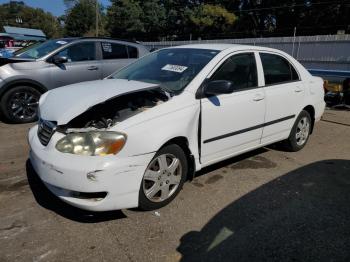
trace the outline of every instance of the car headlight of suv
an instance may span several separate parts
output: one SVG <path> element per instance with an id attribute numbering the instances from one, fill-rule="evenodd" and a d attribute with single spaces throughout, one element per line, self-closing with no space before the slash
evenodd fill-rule
<path id="1" fill-rule="evenodd" d="M 122 149 L 125 144 L 127 139 L 126 135 L 118 132 L 106 131 L 89 131 L 91 132 L 73 133 L 68 134 L 57 142 L 56 147 L 57 150 L 63 153 L 68 153 L 80 155 L 93 156 L 102 156 L 112 154 L 116 154 Z"/>

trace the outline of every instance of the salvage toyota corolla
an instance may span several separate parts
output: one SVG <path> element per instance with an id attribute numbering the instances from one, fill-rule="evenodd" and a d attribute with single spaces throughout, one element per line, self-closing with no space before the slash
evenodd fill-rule
<path id="1" fill-rule="evenodd" d="M 31 163 L 41 179 L 51 192 L 67 203 L 86 210 L 101 211 L 137 207 L 146 210 L 158 209 L 172 201 L 182 188 L 184 182 L 201 168 L 253 149 L 281 141 L 292 151 L 298 151 L 305 146 L 316 122 L 320 119 L 325 107 L 322 79 L 310 75 L 307 70 L 288 54 L 274 49 L 236 45 L 204 44 L 166 48 L 150 54 L 103 80 L 80 83 L 49 91 L 42 96 L 39 103 L 39 123 L 29 130 L 30 157 Z"/>

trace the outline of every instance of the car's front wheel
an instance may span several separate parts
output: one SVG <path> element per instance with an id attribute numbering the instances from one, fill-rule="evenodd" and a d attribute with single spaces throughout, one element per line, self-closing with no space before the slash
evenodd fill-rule
<path id="1" fill-rule="evenodd" d="M 37 118 L 37 112 L 38 104 L 41 93 L 33 87 L 29 86 L 17 86 L 9 90 L 2 96 L 1 101 L 1 111 L 6 120 L 12 123 L 26 123 L 35 121 Z"/>
<path id="2" fill-rule="evenodd" d="M 139 195 L 139 208 L 145 210 L 152 210 L 160 208 L 168 204 L 174 199 L 181 189 L 186 179 L 188 168 L 188 162 L 185 154 L 181 147 L 175 144 L 171 144 L 160 149 L 156 154 L 148 166 L 144 174 L 141 185 Z"/>
<path id="3" fill-rule="evenodd" d="M 310 115 L 307 111 L 303 110 L 299 115 L 292 129 L 289 137 L 285 142 L 285 144 L 289 152 L 290 151 L 295 152 L 301 150 L 306 144 L 309 138 L 312 126 L 312 121 Z"/>

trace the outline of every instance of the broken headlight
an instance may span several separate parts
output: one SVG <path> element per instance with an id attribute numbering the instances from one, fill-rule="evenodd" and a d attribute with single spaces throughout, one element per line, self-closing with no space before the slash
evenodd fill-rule
<path id="1" fill-rule="evenodd" d="M 117 154 L 123 147 L 126 141 L 126 135 L 118 132 L 106 131 L 100 131 L 102 132 L 94 131 L 79 133 L 70 133 L 68 134 L 57 142 L 56 147 L 57 150 L 63 153 L 68 153 L 80 155 L 95 156 L 102 156 L 110 154 Z"/>

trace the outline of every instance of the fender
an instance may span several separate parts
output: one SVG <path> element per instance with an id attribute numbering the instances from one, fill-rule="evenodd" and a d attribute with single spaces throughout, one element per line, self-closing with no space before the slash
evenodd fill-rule
<path id="1" fill-rule="evenodd" d="M 5 85 L 0 88 L 0 97 L 2 97 L 4 93 L 14 86 L 21 85 L 27 85 L 36 88 L 39 92 L 44 93 L 49 90 L 45 87 L 45 86 L 38 82 L 34 80 L 30 79 L 17 79 L 19 80 L 15 80 L 8 82 L 6 82 Z"/>

